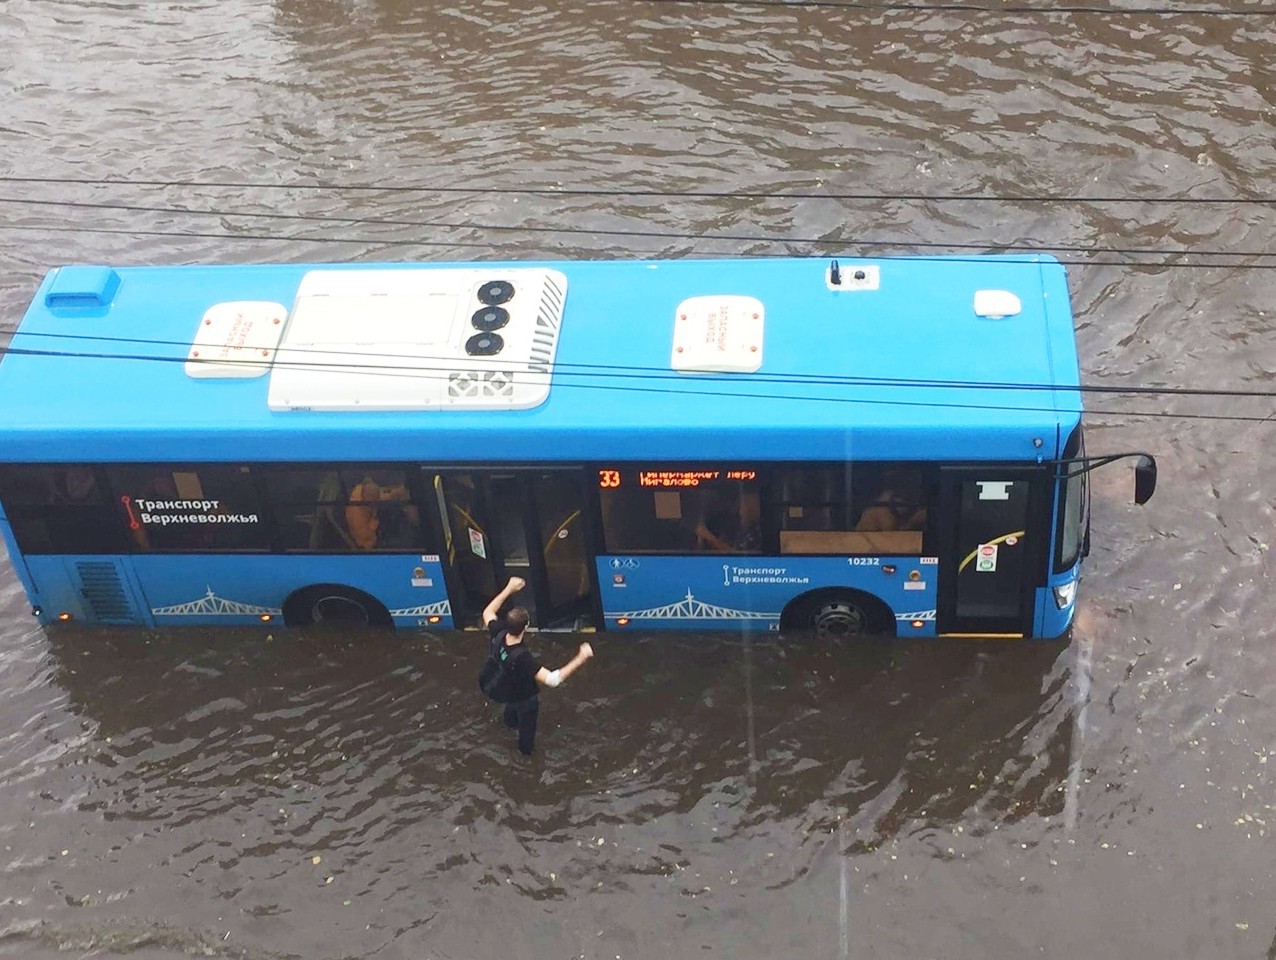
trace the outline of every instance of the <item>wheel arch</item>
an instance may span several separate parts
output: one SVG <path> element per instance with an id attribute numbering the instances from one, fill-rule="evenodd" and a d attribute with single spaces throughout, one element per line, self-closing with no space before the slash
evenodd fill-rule
<path id="1" fill-rule="evenodd" d="M 281 606 L 285 626 L 307 626 L 326 621 L 354 625 L 361 622 L 378 627 L 394 627 L 393 620 L 386 605 L 366 591 L 346 584 L 332 583 L 317 583 L 300 587 L 289 594 Z M 329 609 L 331 616 L 323 616 L 325 606 Z"/>
<path id="2" fill-rule="evenodd" d="M 842 601 L 855 605 L 864 611 L 867 622 L 866 634 L 897 636 L 897 625 L 894 613 L 888 604 L 879 597 L 869 592 L 848 586 L 818 588 L 794 597 L 786 604 L 781 613 L 781 629 L 809 629 L 813 627 L 812 618 L 822 607 Z"/>

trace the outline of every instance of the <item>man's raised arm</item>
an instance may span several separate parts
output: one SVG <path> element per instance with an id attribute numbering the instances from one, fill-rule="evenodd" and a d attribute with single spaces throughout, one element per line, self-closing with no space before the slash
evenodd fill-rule
<path id="1" fill-rule="evenodd" d="M 489 603 L 484 609 L 482 615 L 482 621 L 485 627 L 498 619 L 500 609 L 512 595 L 523 589 L 526 585 L 523 579 L 512 575 L 505 586 Z"/>
<path id="2" fill-rule="evenodd" d="M 541 666 L 534 677 L 539 684 L 552 687 L 557 687 L 589 659 L 593 656 L 592 646 L 587 642 L 581 644 L 576 655 L 567 664 L 556 670 L 551 671 Z"/>

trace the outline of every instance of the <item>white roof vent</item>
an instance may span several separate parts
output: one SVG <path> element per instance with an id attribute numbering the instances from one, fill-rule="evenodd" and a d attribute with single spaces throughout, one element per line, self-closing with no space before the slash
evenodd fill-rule
<path id="1" fill-rule="evenodd" d="M 683 301 L 676 310 L 671 365 L 675 371 L 691 373 L 730 372 L 755 372 L 761 367 L 763 356 L 764 309 L 760 301 L 751 297 L 732 295 L 694 297 Z"/>
<path id="2" fill-rule="evenodd" d="M 264 301 L 217 302 L 205 312 L 192 340 L 185 365 L 185 373 L 192 378 L 257 378 L 268 372 L 284 328 L 288 309 L 282 304 Z"/>
<path id="3" fill-rule="evenodd" d="M 976 291 L 974 295 L 974 311 L 978 316 L 994 319 L 1002 319 L 1019 314 L 1022 308 L 1021 302 L 1018 296 L 1006 290 L 990 289 Z"/>
<path id="4" fill-rule="evenodd" d="M 548 269 L 483 267 L 462 269 L 359 269 L 311 271 L 302 278 L 271 376 L 268 403 L 272 410 L 356 410 L 528 409 L 547 399 L 568 282 L 562 273 Z"/>

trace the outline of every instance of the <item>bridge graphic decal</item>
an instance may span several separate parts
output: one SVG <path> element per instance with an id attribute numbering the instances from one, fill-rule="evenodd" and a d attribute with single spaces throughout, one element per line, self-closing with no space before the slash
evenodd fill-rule
<path id="1" fill-rule="evenodd" d="M 281 615 L 282 609 L 275 607 L 270 607 L 246 603 L 216 596 L 213 590 L 209 585 L 206 595 L 196 600 L 163 607 L 152 608 L 151 613 L 156 616 L 208 616 Z"/>
<path id="2" fill-rule="evenodd" d="M 451 616 L 450 603 L 445 599 L 434 603 L 407 608 L 402 608 L 389 611 L 391 617 L 417 617 L 440 616 Z"/>
<path id="3" fill-rule="evenodd" d="M 605 618 L 613 620 L 621 618 L 636 619 L 671 620 L 756 619 L 778 619 L 780 613 L 745 611 L 703 602 L 694 598 L 689 587 L 686 596 L 683 600 L 662 606 L 618 613 L 607 613 Z"/>
<path id="4" fill-rule="evenodd" d="M 779 620 L 779 612 L 761 612 L 740 610 L 697 600 L 689 587 L 685 598 L 677 602 L 658 607 L 606 614 L 606 619 L 693 620 L 753 619 L 770 620 Z M 936 609 L 913 611 L 895 614 L 895 619 L 900 622 L 910 622 L 914 620 L 933 622 L 936 617 Z"/>
<path id="5" fill-rule="evenodd" d="M 926 621 L 934 621 L 936 617 L 936 610 L 932 609 L 930 610 L 899 613 L 894 616 L 896 620 L 902 622 L 907 622 L 915 620 Z"/>

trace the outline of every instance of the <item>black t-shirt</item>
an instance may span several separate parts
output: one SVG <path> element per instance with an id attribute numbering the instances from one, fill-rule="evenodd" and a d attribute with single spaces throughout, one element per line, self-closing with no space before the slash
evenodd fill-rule
<path id="1" fill-rule="evenodd" d="M 526 699 L 537 694 L 540 689 L 534 677 L 542 666 L 528 647 L 521 641 L 513 645 L 506 645 L 505 641 L 509 627 L 501 617 L 489 623 L 489 635 L 491 639 L 491 652 L 495 657 L 505 653 L 507 666 L 511 666 L 514 677 L 514 687 L 509 702 L 515 702 Z"/>

